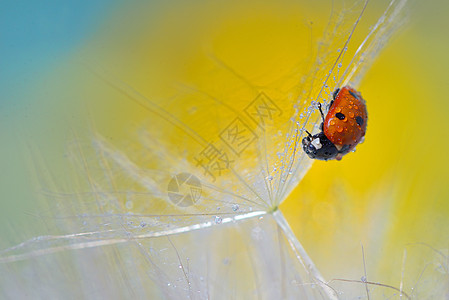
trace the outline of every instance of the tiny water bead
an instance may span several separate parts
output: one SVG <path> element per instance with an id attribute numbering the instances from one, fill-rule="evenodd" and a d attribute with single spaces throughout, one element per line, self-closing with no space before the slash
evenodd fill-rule
<path id="1" fill-rule="evenodd" d="M 237 204 L 233 204 L 232 206 L 232 210 L 235 212 L 239 210 L 239 205 Z"/>
<path id="2" fill-rule="evenodd" d="M 215 224 L 221 224 L 223 220 L 222 217 L 218 216 L 215 216 L 214 220 Z"/>
<path id="3" fill-rule="evenodd" d="M 128 209 L 132 209 L 134 205 L 133 202 L 134 201 L 128 200 L 125 204 L 126 208 Z"/>

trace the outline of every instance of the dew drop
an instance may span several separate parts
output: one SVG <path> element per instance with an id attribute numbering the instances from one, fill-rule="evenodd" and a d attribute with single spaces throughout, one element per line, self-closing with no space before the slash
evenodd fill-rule
<path id="1" fill-rule="evenodd" d="M 343 130 L 344 129 L 340 126 L 338 124 L 336 128 L 337 132 L 341 133 Z"/>
<path id="2" fill-rule="evenodd" d="M 367 282 L 367 278 L 364 276 L 362 276 L 361 279 L 362 282 Z"/>
<path id="3" fill-rule="evenodd" d="M 348 113 L 349 117 L 353 118 L 354 117 L 354 113 L 351 111 Z"/>
<path id="4" fill-rule="evenodd" d="M 333 120 L 331 120 L 330 123 L 330 125 L 334 126 L 335 125 L 335 121 Z"/>
<path id="5" fill-rule="evenodd" d="M 273 180 L 273 176 L 270 175 L 266 177 L 267 180 L 272 181 Z"/>
<path id="6" fill-rule="evenodd" d="M 232 207 L 233 212 L 234 211 L 238 211 L 239 209 L 239 205 L 237 204 L 233 204 Z"/>
<path id="7" fill-rule="evenodd" d="M 338 106 L 335 110 L 335 112 L 338 112 L 336 113 L 341 112 L 341 108 L 339 107 Z"/>
<path id="8" fill-rule="evenodd" d="M 342 67 L 342 63 L 339 63 L 338 66 L 338 68 L 341 68 Z"/>
<path id="9" fill-rule="evenodd" d="M 215 220 L 214 220 L 216 224 L 221 224 L 223 220 L 222 219 L 220 216 L 215 216 Z"/>

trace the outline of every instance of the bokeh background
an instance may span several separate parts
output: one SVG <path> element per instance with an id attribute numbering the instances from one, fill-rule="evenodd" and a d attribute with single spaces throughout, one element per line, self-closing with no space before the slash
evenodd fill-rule
<path id="1" fill-rule="evenodd" d="M 327 22 L 331 5 L 326 1 L 305 4 L 287 1 L 281 5 L 268 2 L 240 4 L 181 3 L 165 4 L 161 2 L 124 4 L 107 1 L 62 3 L 57 1 L 31 2 L 10 2 L 4 4 L 0 14 L 0 168 L 0 247 L 5 248 L 47 231 L 45 220 L 37 216 L 51 210 L 52 202 L 41 203 L 36 191 L 44 164 L 57 177 L 63 178 L 68 172 L 65 153 L 67 140 L 74 135 L 87 135 L 93 125 L 112 142 L 122 140 L 138 125 L 148 119 L 147 114 L 121 100 L 115 91 L 86 76 L 86 69 L 104 66 L 147 95 L 169 100 L 172 95 L 171 83 L 197 82 L 202 88 L 215 84 L 215 92 L 224 86 L 232 88 L 235 82 L 217 83 L 203 76 L 209 66 L 195 53 L 201 50 L 228 61 L 241 63 L 243 75 L 254 79 L 262 86 L 269 85 L 273 78 L 299 79 L 291 71 L 307 69 L 306 59 L 310 54 L 310 45 L 318 40 Z M 366 141 L 340 162 L 315 162 L 305 177 L 280 207 L 297 235 L 326 279 L 341 278 L 359 279 L 364 275 L 362 244 L 364 248 L 368 280 L 399 286 L 404 268 L 410 282 L 417 282 L 424 269 L 439 286 L 448 285 L 447 268 L 441 267 L 441 253 L 447 257 L 449 217 L 448 157 L 445 152 L 449 144 L 449 124 L 446 120 L 449 60 L 447 56 L 449 41 L 446 31 L 449 26 L 445 13 L 449 8 L 447 1 L 411 1 L 408 6 L 408 23 L 384 48 L 358 87 L 367 102 L 369 119 Z M 371 1 L 359 30 L 364 33 L 385 8 L 385 2 Z M 360 34 L 354 38 L 354 46 L 364 37 Z M 343 16 L 353 17 L 358 14 L 349 10 Z M 260 19 L 268 20 L 264 26 L 259 26 Z M 238 42 L 243 55 L 234 49 Z M 256 47 L 263 50 L 251 54 Z M 220 111 L 208 118 L 220 116 Z"/>
<path id="2" fill-rule="evenodd" d="M 445 55 L 449 46 L 449 38 L 443 33 L 448 24 L 442 13 L 449 5 L 443 1 L 418 2 L 409 2 L 409 23 L 386 47 L 365 77 L 360 87 L 363 97 L 368 100 L 369 120 L 366 141 L 358 147 L 355 155 L 349 155 L 341 162 L 316 162 L 284 207 L 289 220 L 307 249 L 316 253 L 319 262 L 331 272 L 327 277 L 338 278 L 342 268 L 352 266 L 354 278 L 363 268 L 362 245 L 364 246 L 368 272 L 374 272 L 374 279 L 398 286 L 403 266 L 403 256 L 406 249 L 406 272 L 417 278 L 428 264 L 437 265 L 440 258 L 429 246 L 440 250 L 447 255 L 448 243 L 449 190 L 447 186 L 449 160 L 443 153 L 449 142 L 449 125 L 444 116 L 448 109 L 446 90 L 449 86 L 449 81 L 446 72 L 449 62 Z M 435 278 L 435 284 L 444 285 Z"/>

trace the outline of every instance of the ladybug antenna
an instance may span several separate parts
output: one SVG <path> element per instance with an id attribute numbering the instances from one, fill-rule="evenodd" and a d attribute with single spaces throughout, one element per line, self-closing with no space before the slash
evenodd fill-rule
<path id="1" fill-rule="evenodd" d="M 312 135 L 309 131 L 305 130 L 309 137 L 312 137 Z"/>
<path id="2" fill-rule="evenodd" d="M 325 118 L 323 113 L 321 103 L 318 103 L 318 108 L 320 112 L 323 122 L 324 122 Z"/>

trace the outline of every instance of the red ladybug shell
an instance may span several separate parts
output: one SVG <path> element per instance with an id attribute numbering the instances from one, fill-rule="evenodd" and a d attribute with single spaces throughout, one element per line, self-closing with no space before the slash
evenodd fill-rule
<path id="1" fill-rule="evenodd" d="M 365 102 L 361 96 L 361 94 L 349 86 L 346 86 L 340 89 L 325 118 L 323 126 L 324 135 L 340 150 L 344 145 L 349 145 L 349 151 L 351 150 L 361 141 L 365 134 L 367 125 L 367 110 Z"/>

